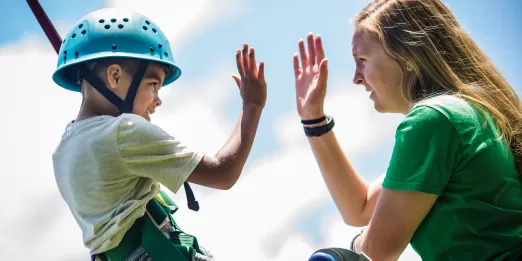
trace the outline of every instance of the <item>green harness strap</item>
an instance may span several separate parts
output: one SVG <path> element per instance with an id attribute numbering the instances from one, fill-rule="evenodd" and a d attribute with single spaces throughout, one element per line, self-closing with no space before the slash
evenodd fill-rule
<path id="1" fill-rule="evenodd" d="M 117 247 L 104 253 L 102 259 L 109 261 L 122 261 L 127 257 L 141 244 L 147 254 L 155 261 L 193 261 L 196 252 L 202 254 L 196 237 L 183 232 L 176 223 L 172 215 L 177 211 L 178 207 L 165 192 L 161 191 L 156 197 L 148 202 L 145 215 L 136 220 L 134 224 L 124 237 Z M 174 228 L 174 232 L 170 232 L 170 241 L 158 227 L 168 217 Z"/>

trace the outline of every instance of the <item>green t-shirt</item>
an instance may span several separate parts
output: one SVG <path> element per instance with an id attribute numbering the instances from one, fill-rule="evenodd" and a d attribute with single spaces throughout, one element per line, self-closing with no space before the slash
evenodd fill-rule
<path id="1" fill-rule="evenodd" d="M 411 245 L 424 261 L 475 260 L 513 260 L 522 253 L 522 179 L 516 168 L 514 156 L 505 141 L 498 138 L 498 132 L 491 118 L 487 117 L 468 102 L 451 95 L 439 95 L 413 107 L 403 122 L 399 125 L 396 135 L 396 142 L 386 176 L 382 185 L 386 189 L 396 190 L 415 191 L 439 195 L 438 200 L 418 228 L 411 241 Z"/>

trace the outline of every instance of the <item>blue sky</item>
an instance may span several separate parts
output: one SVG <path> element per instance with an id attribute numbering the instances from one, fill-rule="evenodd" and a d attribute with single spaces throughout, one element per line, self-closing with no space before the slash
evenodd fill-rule
<path id="1" fill-rule="evenodd" d="M 368 2 L 361 0 L 342 1 L 284 0 L 247 0 L 232 2 L 241 6 L 238 11 L 212 22 L 200 24 L 183 37 L 174 53 L 183 73 L 180 79 L 181 92 L 199 91 L 204 92 L 210 87 L 202 85 L 218 70 L 230 69 L 229 74 L 235 73 L 235 50 L 246 41 L 257 50 L 257 60 L 265 60 L 268 85 L 268 98 L 250 160 L 247 165 L 249 178 L 233 194 L 243 189 L 249 193 L 255 187 L 256 169 L 264 170 L 260 164 L 285 154 L 299 154 L 300 150 L 291 146 L 285 151 L 289 143 L 295 143 L 291 135 L 281 135 L 282 128 L 287 127 L 281 119 L 282 115 L 292 115 L 286 118 L 294 124 L 298 123 L 295 107 L 292 55 L 297 51 L 297 41 L 311 31 L 322 35 L 330 69 L 328 94 L 334 96 L 355 88 L 352 82 L 354 67 L 351 51 L 352 17 Z M 519 32 L 522 19 L 519 14 L 522 9 L 522 0 L 445 0 L 460 22 L 498 67 L 517 92 L 522 91 L 522 79 L 519 62 L 522 58 L 522 53 L 518 47 L 522 39 Z M 36 36 L 46 43 L 45 36 L 25 1 L 17 0 L 3 0 L 0 9 L 0 22 L 3 26 L 0 36 L 0 49 L 8 45 L 16 45 L 26 36 Z M 328 237 L 320 225 L 326 215 L 335 215 L 336 211 L 330 199 L 322 193 L 322 199 L 308 206 L 298 205 L 282 219 L 290 220 L 290 233 L 305 233 L 318 247 Z M 382 139 L 375 137 L 367 140 L 368 145 L 358 144 L 356 149 L 350 150 L 352 144 L 344 143 L 353 163 L 362 175 L 369 179 L 385 171 L 393 144 L 393 124 L 386 129 L 390 133 Z M 53 22 L 69 28 L 85 14 L 107 6 L 107 1 L 88 1 L 41 0 L 43 6 Z M 334 109 L 336 121 L 345 125 L 338 128 L 341 141 L 356 142 L 357 138 L 351 138 L 354 129 L 376 126 L 386 118 L 397 116 L 369 114 L 373 125 L 366 125 L 355 119 L 359 115 L 366 115 L 350 106 Z M 229 77 L 228 86 L 216 82 L 216 88 L 224 88 L 222 93 L 233 93 L 230 98 L 212 108 L 230 122 L 235 122 L 241 103 L 234 81 Z M 301 164 L 298 160 L 277 165 L 280 170 L 288 167 L 290 172 L 295 169 L 288 165 Z M 163 104 L 176 103 L 176 97 L 168 95 Z M 78 106 L 68 104 L 61 109 L 76 112 Z M 285 200 L 282 195 L 267 202 L 272 205 Z M 302 138 L 296 138 L 300 148 L 308 146 Z M 292 186 L 299 183 L 299 177 L 295 183 L 288 184 L 288 193 L 293 193 Z M 324 184 L 318 184 L 315 190 L 325 192 Z M 375 129 L 362 129 L 362 132 L 382 133 Z M 61 127 L 64 122 L 52 122 L 48 125 Z M 46 173 L 48 182 L 53 182 L 52 173 Z M 14 158 L 22 159 L 24 155 L 13 153 Z M 205 135 L 217 135 L 210 128 Z M 39 157 L 48 161 L 50 156 L 46 154 Z M 298 196 L 304 197 L 317 191 L 311 191 Z M 7 73 L 0 71 L 0 78 L 7 77 Z M 196 187 L 197 192 L 210 193 L 205 190 Z M 214 126 L 215 130 L 222 128 L 219 123 Z M 314 185 L 321 179 L 312 179 Z M 35 107 L 25 108 L 31 110 L 39 110 Z M 313 175 L 320 177 L 315 169 Z M 290 141 L 281 142 L 281 137 Z M 305 173 L 294 173 L 305 177 Z M 46 47 L 53 52 L 49 43 Z M 370 100 L 364 100 L 365 107 Z M 44 68 L 48 72 L 54 68 Z M 303 135 L 298 130 L 295 135 Z M 207 203 L 213 199 L 209 195 Z M 205 142 L 213 140 L 207 137 Z"/>
<path id="2" fill-rule="evenodd" d="M 176 57 L 181 64 L 183 71 L 183 79 L 189 81 L 197 78 L 223 63 L 234 64 L 233 51 L 246 41 L 257 49 L 258 59 L 265 60 L 269 87 L 269 95 L 264 116 L 260 126 L 260 139 L 271 140 L 271 120 L 282 111 L 295 110 L 291 58 L 296 49 L 296 42 L 310 31 L 322 34 L 327 55 L 330 60 L 330 80 L 335 81 L 346 81 L 350 85 L 354 65 L 350 53 L 350 39 L 352 31 L 349 19 L 364 5 L 365 1 L 324 1 L 320 4 L 316 1 L 289 0 L 285 1 L 273 0 L 255 1 L 249 0 L 240 14 L 215 24 L 207 24 L 203 30 L 189 36 L 181 50 L 176 53 Z M 518 47 L 522 39 L 518 32 L 522 21 L 519 12 L 522 8 L 522 2 L 517 0 L 490 1 L 486 0 L 447 0 L 446 2 L 475 40 L 486 52 L 513 86 L 520 92 L 522 85 L 522 78 L 519 73 L 519 63 L 522 59 L 522 54 Z M 4 0 L 2 5 L 9 8 L 0 8 L 0 22 L 4 25 L 0 39 L 0 46 L 6 43 L 18 41 L 23 35 L 32 34 L 45 37 L 29 9 L 25 1 L 11 0 Z M 90 1 L 40 0 L 52 21 L 64 21 L 72 23 L 88 12 L 105 7 L 105 1 L 96 0 Z M 264 153 L 270 151 L 272 145 L 268 142 L 254 147 L 254 153 Z M 230 102 L 230 106 L 223 105 L 234 116 L 237 99 Z"/>

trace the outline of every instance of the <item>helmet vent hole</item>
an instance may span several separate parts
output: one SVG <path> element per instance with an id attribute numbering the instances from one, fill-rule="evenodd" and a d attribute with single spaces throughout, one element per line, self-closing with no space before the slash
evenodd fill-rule
<path id="1" fill-rule="evenodd" d="M 113 44 L 112 47 L 113 51 L 114 50 L 117 48 L 116 44 Z"/>
<path id="2" fill-rule="evenodd" d="M 108 24 L 103 27 L 106 29 L 110 29 L 110 25 Z"/>
<path id="3" fill-rule="evenodd" d="M 142 30 L 147 30 L 149 28 L 146 26 L 141 27 L 144 29 Z"/>
<path id="4" fill-rule="evenodd" d="M 162 44 L 158 44 L 158 48 L 162 48 Z"/>
<path id="5" fill-rule="evenodd" d="M 117 20 L 118 19 L 112 18 L 111 21 L 113 23 L 115 23 Z"/>
<path id="6" fill-rule="evenodd" d="M 168 57 L 168 53 L 166 52 L 164 52 L 164 55 Z"/>
<path id="7" fill-rule="evenodd" d="M 83 24 L 80 24 L 78 28 L 81 29 L 83 26 Z"/>
<path id="8" fill-rule="evenodd" d="M 76 51 L 75 54 L 75 56 L 78 56 L 79 55 L 79 51 Z"/>
<path id="9" fill-rule="evenodd" d="M 152 31 L 155 33 L 158 31 L 154 28 L 152 28 Z"/>
<path id="10" fill-rule="evenodd" d="M 74 35 L 73 33 L 71 37 L 74 38 L 76 37 L 76 33 L 74 33 Z"/>
<path id="11" fill-rule="evenodd" d="M 128 18 L 124 18 L 123 20 L 124 22 L 128 22 L 130 20 Z"/>
<path id="12" fill-rule="evenodd" d="M 118 27 L 119 29 L 123 29 L 124 25 L 123 24 L 119 24 Z"/>
<path id="13" fill-rule="evenodd" d="M 150 22 L 147 20 L 144 22 L 148 25 L 150 25 Z"/>
<path id="14" fill-rule="evenodd" d="M 86 30 L 84 30 L 80 33 L 83 35 L 87 34 L 86 33 Z"/>
<path id="15" fill-rule="evenodd" d="M 154 48 L 152 47 L 150 47 L 150 52 L 154 52 Z"/>
<path id="16" fill-rule="evenodd" d="M 104 23 L 106 21 L 104 19 L 100 19 L 99 22 L 100 23 Z"/>

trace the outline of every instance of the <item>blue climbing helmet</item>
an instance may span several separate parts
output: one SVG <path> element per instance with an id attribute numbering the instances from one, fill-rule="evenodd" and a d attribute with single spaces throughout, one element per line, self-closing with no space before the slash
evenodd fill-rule
<path id="1" fill-rule="evenodd" d="M 73 29 L 67 34 L 62 43 L 59 53 L 57 68 L 52 77 L 56 84 L 68 90 L 80 92 L 81 79 L 85 80 L 111 102 L 118 107 L 120 113 L 132 113 L 133 104 L 139 85 L 150 62 L 154 62 L 168 69 L 163 85 L 167 85 L 179 78 L 181 72 L 175 63 L 168 39 L 155 23 L 148 18 L 134 11 L 116 8 L 105 8 L 93 12 L 85 16 L 77 22 Z M 124 101 L 113 93 L 97 75 L 86 64 L 107 58 L 128 58 L 140 60 L 137 71 L 134 76 Z M 189 184 L 184 183 L 189 209 L 199 211 L 199 204 L 196 200 Z"/>
<path id="2" fill-rule="evenodd" d="M 120 113 L 130 113 L 137 90 L 149 62 L 154 62 L 168 69 L 163 85 L 167 85 L 179 78 L 181 72 L 175 63 L 168 39 L 155 23 L 146 17 L 134 11 L 117 8 L 105 8 L 93 12 L 80 19 L 64 39 L 60 48 L 56 71 L 52 75 L 53 81 L 58 85 L 68 90 L 80 92 L 80 79 L 84 79 L 120 109 Z M 122 100 L 108 89 L 102 81 L 87 67 L 87 63 L 106 58 L 130 58 L 139 60 L 140 64 L 133 80 L 126 98 Z"/>

